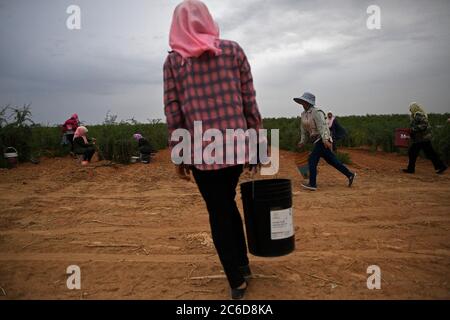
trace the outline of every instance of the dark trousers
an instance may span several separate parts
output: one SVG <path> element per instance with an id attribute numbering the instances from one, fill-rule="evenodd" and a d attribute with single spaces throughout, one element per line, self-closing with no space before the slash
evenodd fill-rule
<path id="1" fill-rule="evenodd" d="M 74 149 L 73 142 L 74 134 L 67 134 L 66 137 L 69 142 L 70 142 L 71 146 L 71 152 L 73 152 L 73 147 Z"/>
<path id="2" fill-rule="evenodd" d="M 421 150 L 423 150 L 427 158 L 431 160 L 434 166 L 435 170 L 442 169 L 445 165 L 439 158 L 438 154 L 435 151 L 432 146 L 431 141 L 425 141 L 419 142 L 414 143 L 410 146 L 408 154 L 409 154 L 409 158 L 408 171 L 415 171 L 415 166 L 417 158 Z"/>
<path id="3" fill-rule="evenodd" d="M 95 153 L 96 150 L 95 147 L 86 147 L 83 153 L 83 160 L 86 161 L 91 161 L 92 158 Z"/>
<path id="4" fill-rule="evenodd" d="M 248 265 L 247 249 L 242 220 L 235 201 L 236 189 L 240 176 L 243 170 L 243 166 L 234 166 L 219 170 L 203 171 L 193 168 L 193 174 L 196 182 L 206 204 L 209 214 L 209 218 L 212 236 L 214 244 L 231 288 L 236 288 L 243 284 L 244 278 L 240 272 L 238 267 Z"/>
<path id="5" fill-rule="evenodd" d="M 335 168 L 343 174 L 348 178 L 353 175 L 352 174 L 347 167 L 346 167 L 337 159 L 335 154 L 329 149 L 325 147 L 324 143 L 321 140 L 315 143 L 312 151 L 309 157 L 308 163 L 309 163 L 310 180 L 310 184 L 313 188 L 317 186 L 317 180 L 316 182 L 317 174 L 317 168 L 320 158 L 324 158 L 326 162 Z"/>
<path id="6" fill-rule="evenodd" d="M 334 141 L 333 140 L 332 147 L 333 151 L 336 155 L 337 153 L 337 143 Z"/>
<path id="7" fill-rule="evenodd" d="M 151 160 L 151 154 L 144 153 L 140 153 L 140 160 L 144 162 L 150 162 Z"/>

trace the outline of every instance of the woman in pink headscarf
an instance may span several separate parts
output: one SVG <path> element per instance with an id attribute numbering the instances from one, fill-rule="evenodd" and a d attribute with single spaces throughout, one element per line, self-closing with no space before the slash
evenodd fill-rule
<path id="1" fill-rule="evenodd" d="M 332 111 L 328 111 L 327 116 L 327 124 L 331 134 L 333 142 L 332 143 L 332 149 L 334 153 L 337 153 L 337 141 L 343 139 L 347 134 L 346 130 L 342 127 L 338 121 L 336 115 L 335 117 Z"/>
<path id="2" fill-rule="evenodd" d="M 68 120 L 66 120 L 62 127 L 62 131 L 64 136 L 64 140 L 68 141 L 71 145 L 71 152 L 73 152 L 73 142 L 74 134 L 79 125 L 80 124 L 79 119 L 77 114 L 73 114 Z M 66 144 L 68 143 L 63 143 Z"/>
<path id="3" fill-rule="evenodd" d="M 150 143 L 148 139 L 144 138 L 140 133 L 136 133 L 132 136 L 136 141 L 138 144 L 138 146 L 140 154 L 140 159 L 142 163 L 146 163 L 146 164 L 150 163 L 152 154 L 156 153 L 155 152 L 155 151 Z"/>
<path id="4" fill-rule="evenodd" d="M 187 129 L 194 138 L 194 121 L 201 121 L 203 133 L 209 129 L 219 130 L 226 137 L 226 129 L 262 129 L 262 123 L 256 100 L 251 69 L 244 51 L 236 42 L 220 39 L 218 27 L 205 4 L 196 0 L 187 0 L 179 4 L 174 11 L 169 40 L 172 49 L 164 64 L 164 104 L 169 134 L 169 144 L 171 148 L 176 144 L 170 140 L 173 131 L 180 128 Z M 231 289 L 232 299 L 240 299 L 244 296 L 250 271 L 242 220 L 235 201 L 236 188 L 244 166 L 236 161 L 225 161 L 225 155 L 216 155 L 216 159 L 222 156 L 222 161 L 196 163 L 192 165 L 193 161 L 176 166 L 178 173 L 182 178 L 189 179 L 191 169 L 200 192 L 206 203 L 209 214 L 212 237 Z M 205 141 L 203 148 L 209 144 Z"/>
<path id="5" fill-rule="evenodd" d="M 95 144 L 95 139 L 91 139 L 87 137 L 88 130 L 85 126 L 81 126 L 76 129 L 73 140 L 74 144 L 74 153 L 83 156 L 82 165 L 88 165 L 96 151 Z"/>

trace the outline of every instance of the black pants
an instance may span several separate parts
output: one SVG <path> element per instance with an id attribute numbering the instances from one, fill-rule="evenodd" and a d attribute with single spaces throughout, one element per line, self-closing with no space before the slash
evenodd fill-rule
<path id="1" fill-rule="evenodd" d="M 327 149 L 322 141 L 317 141 L 314 145 L 313 149 L 310 155 L 308 160 L 310 177 L 309 176 L 310 186 L 317 187 L 317 181 L 316 183 L 317 175 L 317 168 L 320 158 L 324 158 L 327 163 L 331 165 L 343 174 L 348 178 L 352 177 L 352 172 L 338 160 L 336 156 L 331 150 Z"/>
<path id="2" fill-rule="evenodd" d="M 150 162 L 151 160 L 151 154 L 144 153 L 140 153 L 140 160 L 144 162 Z"/>
<path id="3" fill-rule="evenodd" d="M 202 195 L 206 203 L 209 214 L 209 219 L 213 241 L 226 275 L 231 288 L 237 288 L 244 282 L 244 278 L 240 272 L 238 267 L 248 265 L 247 249 L 242 220 L 235 201 L 236 189 L 240 176 L 243 170 L 243 166 L 234 166 L 220 170 L 202 171 L 194 168 L 193 173 L 195 180 Z"/>
<path id="4" fill-rule="evenodd" d="M 417 158 L 421 150 L 423 150 L 427 158 L 431 160 L 436 171 L 445 167 L 444 163 L 440 160 L 438 155 L 435 151 L 432 146 L 431 141 L 424 141 L 422 142 L 418 142 L 414 143 L 410 146 L 408 154 L 409 154 L 409 159 L 408 170 L 414 172 L 415 170 L 415 166 Z"/>
<path id="5" fill-rule="evenodd" d="M 83 153 L 83 160 L 86 161 L 91 161 L 92 158 L 95 153 L 96 150 L 95 147 L 86 147 Z"/>
<path id="6" fill-rule="evenodd" d="M 140 155 L 140 160 L 146 162 L 150 162 L 151 158 L 152 149 L 150 146 L 146 145 L 139 147 Z"/>
<path id="7" fill-rule="evenodd" d="M 71 152 L 73 152 L 74 145 L 73 142 L 74 134 L 67 134 L 66 137 L 69 142 L 70 142 L 71 146 Z"/>
<path id="8" fill-rule="evenodd" d="M 337 154 L 337 142 L 335 141 L 333 141 L 332 145 L 332 149 L 335 154 Z"/>

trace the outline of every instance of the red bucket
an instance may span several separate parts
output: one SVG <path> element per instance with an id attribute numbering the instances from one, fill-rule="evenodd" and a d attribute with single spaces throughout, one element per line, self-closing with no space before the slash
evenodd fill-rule
<path id="1" fill-rule="evenodd" d="M 408 128 L 398 128 L 400 129 L 395 129 L 395 146 L 401 148 L 407 148 L 409 147 L 410 135 L 410 129 Z"/>

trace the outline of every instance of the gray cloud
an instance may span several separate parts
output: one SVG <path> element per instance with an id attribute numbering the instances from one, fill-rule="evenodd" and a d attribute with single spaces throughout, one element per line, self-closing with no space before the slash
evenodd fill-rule
<path id="1" fill-rule="evenodd" d="M 409 102 L 413 100 L 421 101 L 431 112 L 448 112 L 450 73 L 450 23 L 448 17 L 450 6 L 449 1 L 376 1 L 381 8 L 382 18 L 382 30 L 371 31 L 366 28 L 366 9 L 374 1 L 334 1 L 260 0 L 230 1 L 210 0 L 206 2 L 220 26 L 223 38 L 235 40 L 246 50 L 253 70 L 260 108 L 264 116 L 296 116 L 299 111 L 291 98 L 307 90 L 316 93 L 319 105 L 342 114 L 389 113 L 405 113 Z M 178 1 L 70 0 L 44 0 L 31 2 L 23 0 L 0 0 L 0 39 L 2 46 L 0 53 L 0 105 L 10 103 L 22 104 L 32 101 L 36 120 L 45 123 L 58 123 L 74 112 L 80 113 L 82 119 L 89 123 L 101 122 L 108 109 L 125 119 L 133 117 L 143 121 L 148 118 L 163 118 L 162 95 L 162 65 L 168 49 L 168 33 L 172 12 Z M 80 5 L 82 12 L 82 30 L 70 31 L 65 27 L 66 9 L 71 4 Z"/>

